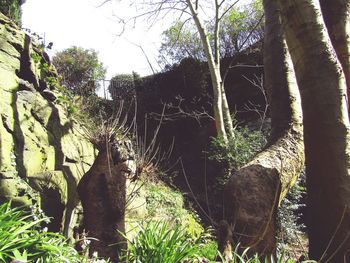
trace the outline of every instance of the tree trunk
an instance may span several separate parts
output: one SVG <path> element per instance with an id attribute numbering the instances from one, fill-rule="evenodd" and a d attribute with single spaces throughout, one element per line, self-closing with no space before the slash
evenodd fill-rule
<path id="1" fill-rule="evenodd" d="M 224 195 L 225 218 L 233 228 L 234 239 L 244 247 L 250 247 L 250 252 L 257 252 L 262 256 L 274 253 L 276 248 L 276 224 L 275 219 L 276 209 L 282 199 L 296 180 L 303 168 L 304 152 L 302 136 L 302 118 L 300 102 L 297 86 L 294 80 L 294 75 L 283 39 L 277 4 L 276 0 L 264 0 L 266 25 L 265 30 L 264 60 L 265 70 L 265 81 L 271 107 L 272 125 L 272 131 L 269 143 L 263 151 L 257 155 L 254 159 L 233 175 L 225 186 Z"/>
<path id="2" fill-rule="evenodd" d="M 231 114 L 228 103 L 224 86 L 224 85 L 223 81 L 221 85 L 222 103 L 222 107 L 224 119 L 225 128 L 229 138 L 233 139 L 235 137 L 233 123 L 232 119 Z"/>
<path id="3" fill-rule="evenodd" d="M 96 250 L 99 257 L 110 258 L 111 262 L 119 262 L 119 257 L 121 252 L 126 249 L 126 240 L 119 232 L 125 233 L 125 216 L 126 194 L 126 174 L 131 171 L 127 164 L 125 158 L 121 158 L 122 154 L 117 144 L 108 143 L 99 147 L 99 153 L 94 163 L 88 172 L 83 176 L 78 185 L 78 192 L 82 203 L 84 216 L 82 228 L 88 233 L 88 237 L 96 238 L 98 240 L 92 240 L 90 247 L 90 255 Z"/>
<path id="4" fill-rule="evenodd" d="M 332 46 L 322 19 L 320 7 L 316 0 L 279 0 L 281 9 L 286 37 L 293 62 L 301 95 L 304 120 L 304 132 L 306 167 L 308 198 L 308 210 L 309 220 L 308 224 L 310 257 L 321 262 L 350 262 L 350 256 L 350 174 L 349 121 L 347 107 L 346 85 L 345 78 Z"/>
<path id="5" fill-rule="evenodd" d="M 201 39 L 204 49 L 207 60 L 213 88 L 213 107 L 217 133 L 218 136 L 222 136 L 225 141 L 227 141 L 227 132 L 225 128 L 225 120 L 223 110 L 223 106 L 227 105 L 227 100 L 225 105 L 223 104 L 222 87 L 222 82 L 220 68 L 220 61 L 215 61 L 213 52 L 211 48 L 209 39 L 206 31 L 204 27 L 202 22 L 199 17 L 197 11 L 190 0 L 185 0 L 190 10 L 192 16 L 195 23 Z M 224 99 L 226 100 L 226 95 Z M 227 119 L 230 120 L 231 118 Z"/>
<path id="6" fill-rule="evenodd" d="M 350 0 L 320 0 L 321 8 L 323 16 L 328 32 L 330 38 L 339 60 L 342 66 L 346 80 L 347 86 L 347 93 L 349 98 L 350 92 L 350 19 Z M 348 106 L 350 111 L 349 104 Z"/>

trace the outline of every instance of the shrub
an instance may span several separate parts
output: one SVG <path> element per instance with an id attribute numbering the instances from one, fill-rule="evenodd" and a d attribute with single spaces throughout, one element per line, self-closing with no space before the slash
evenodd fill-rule
<path id="1" fill-rule="evenodd" d="M 226 171 L 224 172 L 225 176 L 219 179 L 219 183 L 223 184 L 227 181 L 228 177 L 232 172 L 237 170 L 250 161 L 258 151 L 259 152 L 266 143 L 266 138 L 261 131 L 253 131 L 245 127 L 239 127 L 234 130 L 235 137 L 229 139 L 228 144 L 220 137 L 213 138 L 211 142 L 210 153 L 209 159 L 219 162 Z"/>
<path id="2" fill-rule="evenodd" d="M 28 262 L 40 262 L 44 263 L 56 262 L 68 262 L 72 263 L 76 262 L 80 262 L 79 256 L 76 250 L 67 244 L 66 239 L 60 234 L 44 232 L 46 231 L 41 228 L 41 223 L 49 219 L 48 218 L 26 208 L 12 208 L 10 203 L 5 203 L 0 206 L 0 262 L 9 262 L 14 259 L 21 260 Z"/>

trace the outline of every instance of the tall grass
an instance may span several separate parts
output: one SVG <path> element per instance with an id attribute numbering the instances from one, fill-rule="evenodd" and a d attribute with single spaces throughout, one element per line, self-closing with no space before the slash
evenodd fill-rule
<path id="1" fill-rule="evenodd" d="M 47 218 L 42 216 L 38 218 L 38 216 L 28 209 L 20 208 L 12 208 L 10 203 L 5 203 L 0 206 L 0 262 L 10 262 L 15 259 L 27 262 L 49 263 L 53 262 L 58 263 L 63 262 L 67 262 L 71 263 L 80 262 L 80 258 L 76 250 L 67 244 L 66 240 L 62 235 L 55 233 L 49 233 L 41 229 L 41 225 Z"/>
<path id="2" fill-rule="evenodd" d="M 139 232 L 132 240 L 128 240 L 128 248 L 121 260 L 128 263 L 186 263 L 215 262 L 229 263 L 293 263 L 297 262 L 306 263 L 316 263 L 316 261 L 310 260 L 300 260 L 291 258 L 283 252 L 269 257 L 262 257 L 257 254 L 251 253 L 250 248 L 242 249 L 238 243 L 233 252 L 230 259 L 229 259 L 220 254 L 216 243 L 208 233 L 198 238 L 194 238 L 190 236 L 182 225 L 172 225 L 164 221 L 151 222 L 139 225 Z"/>
<path id="3" fill-rule="evenodd" d="M 169 223 L 162 221 L 158 221 L 156 222 L 150 222 L 145 224 L 139 225 L 139 233 L 131 240 L 129 240 L 128 249 L 123 258 L 123 262 L 154 263 L 179 263 L 187 259 L 195 258 L 198 253 L 200 253 L 200 239 L 193 239 L 181 225 L 170 225 Z"/>
<path id="4" fill-rule="evenodd" d="M 218 251 L 218 258 L 220 258 L 221 262 L 226 263 L 230 262 L 237 263 L 297 263 L 295 262 L 304 263 L 317 263 L 316 261 L 312 260 L 300 260 L 292 258 L 291 259 L 288 255 L 287 257 L 284 252 L 280 253 L 277 255 L 272 255 L 269 257 L 262 257 L 255 253 L 255 254 L 250 253 L 249 248 L 247 248 L 242 251 L 242 250 L 239 244 L 238 244 L 232 254 L 232 258 L 230 261 L 226 260 Z"/>

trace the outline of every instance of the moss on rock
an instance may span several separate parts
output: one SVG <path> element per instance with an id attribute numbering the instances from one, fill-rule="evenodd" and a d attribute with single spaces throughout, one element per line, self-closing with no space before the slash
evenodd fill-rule
<path id="1" fill-rule="evenodd" d="M 12 22 L 0 13 L 0 132 L 0 200 L 13 199 L 19 204 L 30 204 L 34 202 L 42 202 L 39 197 L 45 189 L 57 189 L 59 200 L 66 208 L 64 222 L 71 221 L 74 209 L 78 203 L 76 188 L 77 183 L 83 174 L 89 169 L 93 162 L 96 154 L 93 145 L 88 141 L 80 124 L 70 117 L 64 107 L 55 102 L 44 97 L 43 92 L 48 86 L 47 77 L 56 75 L 46 58 L 43 51 L 24 33 Z M 60 91 L 50 87 L 50 92 L 60 95 Z"/>
<path id="2" fill-rule="evenodd" d="M 137 193 L 134 192 L 134 198 L 130 206 L 127 207 L 126 219 L 127 225 L 127 233 L 130 238 L 135 234 L 133 230 L 137 229 L 137 225 L 144 221 L 166 221 L 170 223 L 179 223 L 183 225 L 188 232 L 190 234 L 194 237 L 198 237 L 204 230 L 200 224 L 197 216 L 185 207 L 185 203 L 183 195 L 179 192 L 167 186 L 163 183 L 159 182 L 143 181 L 145 182 L 138 181 L 136 188 L 133 182 L 129 187 L 129 194 L 137 188 Z"/>

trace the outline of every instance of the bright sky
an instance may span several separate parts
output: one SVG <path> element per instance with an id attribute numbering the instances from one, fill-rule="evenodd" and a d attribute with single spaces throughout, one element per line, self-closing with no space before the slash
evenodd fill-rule
<path id="1" fill-rule="evenodd" d="M 170 22 L 176 20 L 173 16 L 167 13 L 166 17 L 158 21 L 155 26 L 150 28 L 145 21 L 139 20 L 133 28 L 129 26 L 120 37 L 122 26 L 117 21 L 116 17 L 133 17 L 135 14 L 134 8 L 130 6 L 130 1 L 124 1 L 112 0 L 100 6 L 106 0 L 27 0 L 22 7 L 22 23 L 24 28 L 28 28 L 33 32 L 45 37 L 45 43 L 53 42 L 53 47 L 49 54 L 52 55 L 56 52 L 65 49 L 74 45 L 86 48 L 92 48 L 99 52 L 99 58 L 107 68 L 107 80 L 117 74 L 137 72 L 142 76 L 152 74 L 151 68 L 147 62 L 146 57 L 139 46 L 141 45 L 156 72 L 161 70 L 156 62 L 161 41 L 161 34 L 165 29 L 169 28 Z M 250 0 L 241 0 L 240 3 L 248 2 Z"/>
<path id="2" fill-rule="evenodd" d="M 99 52 L 99 58 L 107 68 L 107 79 L 116 74 L 136 72 L 142 75 L 147 75 L 152 73 L 145 56 L 140 48 L 134 44 L 141 45 L 152 62 L 152 66 L 159 71 L 156 61 L 157 57 L 157 51 L 160 45 L 160 34 L 167 26 L 159 23 L 157 27 L 149 29 L 144 23 L 139 22 L 136 29 L 128 29 L 122 36 L 118 36 L 121 31 L 121 25 L 114 19 L 116 12 L 126 14 L 132 10 L 125 5 L 123 6 L 117 1 L 112 1 L 100 7 L 97 6 L 104 0 L 27 0 L 22 7 L 23 12 L 22 19 L 23 27 L 31 29 L 32 31 L 44 36 L 46 44 L 53 41 L 53 48 L 49 55 L 74 45 L 86 48 L 92 48 Z"/>

